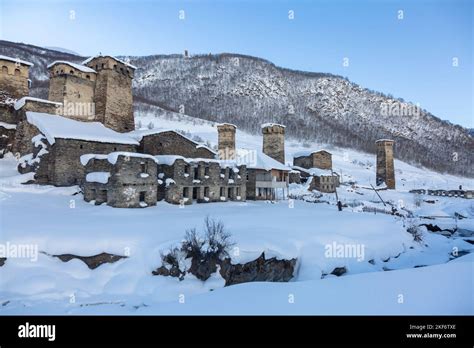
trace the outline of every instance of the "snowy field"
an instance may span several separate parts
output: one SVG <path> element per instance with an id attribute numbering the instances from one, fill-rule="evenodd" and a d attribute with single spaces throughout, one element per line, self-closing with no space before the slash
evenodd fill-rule
<path id="1" fill-rule="evenodd" d="M 0 161 L 0 244 L 35 244 L 41 252 L 34 261 L 26 258 L 9 258 L 0 269 L 0 314 L 263 314 L 473 314 L 473 245 L 464 240 L 474 238 L 455 234 L 449 237 L 421 228 L 423 242 L 416 242 L 407 230 L 408 220 L 393 215 L 361 211 L 363 206 L 387 210 L 372 190 L 364 188 L 375 182 L 374 155 L 328 147 L 323 144 L 312 144 L 311 149 L 324 148 L 332 152 L 335 171 L 343 173 L 344 181 L 356 181 L 358 188 L 342 185 L 338 191 L 340 199 L 350 206 L 338 213 L 334 194 L 324 194 L 317 204 L 305 185 L 292 185 L 290 192 L 295 197 L 294 201 L 264 202 L 234 202 L 190 205 L 183 208 L 160 201 L 157 206 L 144 209 L 120 209 L 85 203 L 77 187 L 63 188 L 20 184 L 31 179 L 31 174 L 19 175 L 16 171 L 16 160 L 9 155 Z M 282 258 L 298 258 L 297 275 L 288 283 L 249 283 L 224 287 L 224 281 L 218 273 L 203 283 L 188 273 L 183 281 L 170 277 L 154 276 L 150 273 L 161 265 L 160 253 L 181 241 L 187 229 L 194 227 L 201 229 L 206 215 L 222 220 L 236 245 L 231 252 L 233 262 L 249 262 L 263 252 Z M 384 200 L 413 213 L 413 221 L 433 224 L 446 229 L 459 229 L 468 234 L 474 230 L 474 200 L 455 198 L 423 196 L 434 203 L 420 202 L 408 190 L 415 188 L 474 188 L 474 180 L 436 173 L 396 161 L 397 191 L 380 191 Z M 212 123 L 191 118 L 139 115 L 136 120 L 146 127 L 152 121 L 155 127 L 184 130 L 198 136 L 212 145 L 217 144 L 217 132 Z M 96 255 L 102 252 L 130 256 L 112 264 L 105 264 L 92 271 L 80 260 L 62 261 L 48 255 L 69 253 L 84 256 Z M 328 257 L 325 252 L 328 245 L 356 245 L 364 251 L 356 257 Z M 237 131 L 237 148 L 261 148 L 261 137 Z M 295 140 L 287 139 L 286 158 L 290 162 L 292 153 L 305 149 Z M 347 273 L 339 277 L 330 274 L 335 267 L 346 267 Z M 419 216 L 435 216 L 429 221 Z M 456 212 L 466 218 L 454 218 Z"/>

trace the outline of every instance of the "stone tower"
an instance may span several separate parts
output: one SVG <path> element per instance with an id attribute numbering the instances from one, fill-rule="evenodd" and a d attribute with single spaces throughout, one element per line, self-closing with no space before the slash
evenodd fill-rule
<path id="1" fill-rule="evenodd" d="M 392 140 L 382 139 L 376 141 L 376 154 L 377 158 L 376 177 L 376 184 L 379 185 L 385 183 L 388 189 L 395 189 L 395 181 L 394 164 L 393 149 L 394 141 Z"/>
<path id="2" fill-rule="evenodd" d="M 103 123 L 107 127 L 119 132 L 128 132 L 134 130 L 133 102 L 132 91 L 132 81 L 136 67 L 110 56 L 99 56 L 88 59 L 82 63 L 95 70 L 97 74 L 95 86 L 95 94 L 94 98 L 95 104 L 96 120 Z"/>
<path id="3" fill-rule="evenodd" d="M 0 90 L 6 92 L 12 99 L 18 99 L 29 95 L 29 68 L 33 66 L 33 64 L 28 62 L 10 57 L 0 55 L 0 65 L 1 69 L 0 74 Z"/>
<path id="4" fill-rule="evenodd" d="M 284 146 L 285 130 L 285 126 L 283 125 L 271 123 L 267 123 L 262 125 L 263 141 L 263 153 L 269 156 L 283 164 L 285 163 L 285 153 Z"/>
<path id="5" fill-rule="evenodd" d="M 218 134 L 218 149 L 219 159 L 224 160 L 234 160 L 236 156 L 235 136 L 236 132 L 236 126 L 232 124 L 227 123 L 217 124 Z"/>
<path id="6" fill-rule="evenodd" d="M 95 115 L 94 96 L 95 90 L 96 72 L 92 69 L 88 67 L 64 61 L 56 61 L 48 65 L 50 78 L 49 83 L 49 91 L 48 100 L 63 103 L 61 114 L 66 117 L 83 121 L 95 121 Z"/>

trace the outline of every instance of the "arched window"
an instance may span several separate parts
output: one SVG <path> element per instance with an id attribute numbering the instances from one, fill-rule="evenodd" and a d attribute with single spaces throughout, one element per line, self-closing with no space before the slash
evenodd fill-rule
<path id="1" fill-rule="evenodd" d="M 4 74 L 8 74 L 8 67 L 6 66 L 2 66 L 2 73 Z"/>
<path id="2" fill-rule="evenodd" d="M 103 62 L 102 64 L 102 68 L 104 69 L 105 68 L 105 64 Z"/>
<path id="3" fill-rule="evenodd" d="M 86 75 L 86 77 L 89 81 L 90 79 L 90 75 Z"/>
<path id="4" fill-rule="evenodd" d="M 113 68 L 115 69 L 113 70 L 117 70 L 117 64 L 114 64 Z"/>
<path id="5" fill-rule="evenodd" d="M 16 76 L 20 76 L 21 74 L 21 73 L 20 69 L 15 69 L 14 74 Z"/>
<path id="6" fill-rule="evenodd" d="M 69 73 L 72 75 L 74 74 L 74 71 L 72 70 L 71 69 Z"/>

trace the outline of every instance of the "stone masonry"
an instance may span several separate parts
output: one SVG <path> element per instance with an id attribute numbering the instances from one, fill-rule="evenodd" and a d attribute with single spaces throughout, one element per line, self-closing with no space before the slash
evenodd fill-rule
<path id="1" fill-rule="evenodd" d="M 263 153 L 271 157 L 279 162 L 283 164 L 285 163 L 285 155 L 284 144 L 285 130 L 285 126 L 277 124 L 262 124 L 263 142 Z"/>
<path id="2" fill-rule="evenodd" d="M 235 140 L 236 130 L 236 126 L 232 124 L 226 123 L 221 124 L 217 125 L 218 133 L 218 151 L 219 159 L 224 160 L 234 160 L 236 156 L 236 145 Z"/>
<path id="3" fill-rule="evenodd" d="M 8 93 L 11 97 L 16 99 L 20 98 L 29 94 L 29 69 L 33 64 L 12 58 L 0 56 L 0 63 L 1 69 L 0 74 L 0 90 Z"/>
<path id="4" fill-rule="evenodd" d="M 381 139 L 376 141 L 376 154 L 377 158 L 376 160 L 377 164 L 376 169 L 376 182 L 377 186 L 385 183 L 388 189 L 395 189 L 394 157 L 393 152 L 394 140 Z"/>

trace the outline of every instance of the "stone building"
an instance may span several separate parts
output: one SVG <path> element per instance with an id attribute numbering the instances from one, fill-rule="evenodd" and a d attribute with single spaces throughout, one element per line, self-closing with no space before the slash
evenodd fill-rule
<path id="1" fill-rule="evenodd" d="M 132 81 L 136 67 L 126 62 L 110 56 L 96 56 L 86 60 L 82 64 L 94 70 L 97 74 L 95 84 L 94 100 L 95 104 L 96 121 L 103 123 L 107 127 L 119 132 L 129 132 L 134 130 L 133 101 L 132 90 Z"/>
<path id="2" fill-rule="evenodd" d="M 200 203 L 234 201 L 246 201 L 246 179 L 247 171 L 245 165 L 238 165 L 234 162 L 199 158 L 185 158 L 181 156 L 165 155 L 155 157 L 158 161 L 158 200 L 165 200 L 170 203 L 177 204 L 192 204 L 193 201 Z"/>
<path id="3" fill-rule="evenodd" d="M 134 138 L 126 134 L 116 132 L 97 122 L 85 122 L 77 121 L 56 115 L 27 111 L 24 129 L 24 143 L 32 142 L 32 153 L 22 154 L 24 156 L 20 159 L 19 172 L 35 171 L 35 182 L 41 184 L 49 184 L 57 186 L 68 186 L 81 184 L 85 178 L 84 168 L 80 162 L 80 155 L 93 153 L 100 154 L 105 154 L 118 151 L 135 152 L 139 144 Z M 27 146 L 23 145 L 28 152 Z"/>
<path id="4" fill-rule="evenodd" d="M 336 188 L 340 185 L 339 175 L 335 173 L 330 170 L 312 169 L 311 171 L 312 177 L 309 188 L 309 191 L 317 190 L 318 191 L 328 193 L 332 193 L 336 192 Z"/>
<path id="5" fill-rule="evenodd" d="M 263 135 L 263 153 L 279 162 L 283 164 L 285 163 L 285 151 L 284 147 L 285 133 L 285 126 L 280 124 L 270 123 L 266 123 L 261 126 L 262 131 Z"/>
<path id="6" fill-rule="evenodd" d="M 293 157 L 293 165 L 303 168 L 308 169 L 312 168 L 327 169 L 332 170 L 332 154 L 325 150 L 320 150 L 318 151 L 303 151 L 295 153 Z"/>
<path id="7" fill-rule="evenodd" d="M 289 183 L 295 183 L 299 184 L 307 182 L 309 178 L 313 178 L 310 172 L 306 169 L 298 166 L 292 166 L 289 175 Z"/>
<path id="8" fill-rule="evenodd" d="M 7 152 L 11 151 L 15 137 L 18 120 L 15 114 L 15 110 L 14 106 L 17 99 L 28 95 L 30 86 L 29 73 L 29 69 L 33 64 L 25 61 L 6 56 L 0 55 L 0 138 L 0 156 Z"/>
<path id="9" fill-rule="evenodd" d="M 172 130 L 138 130 L 133 133 L 135 137 L 140 143 L 139 152 L 152 155 L 178 155 L 187 158 L 203 158 L 212 159 L 216 158 L 217 153 L 204 145 L 200 144 L 177 132 Z"/>
<path id="10" fill-rule="evenodd" d="M 18 59 L 1 55 L 0 56 L 1 75 L 0 82 L 0 90 L 8 94 L 11 98 L 16 99 L 29 95 L 29 69 L 34 64 Z"/>
<path id="11" fill-rule="evenodd" d="M 395 189 L 394 157 L 393 152 L 394 141 L 386 139 L 376 140 L 376 157 L 377 155 L 376 163 L 376 185 L 378 186 L 384 183 L 388 189 Z"/>
<path id="12" fill-rule="evenodd" d="M 67 117 L 84 121 L 94 121 L 96 116 L 95 114 L 94 99 L 95 94 L 96 74 L 95 70 L 85 66 L 65 61 L 56 61 L 47 66 L 50 75 L 49 84 L 49 93 L 48 100 L 59 102 L 64 106 L 61 111 L 61 115 Z"/>
<path id="13" fill-rule="evenodd" d="M 219 159 L 224 160 L 234 160 L 236 156 L 236 144 L 235 140 L 236 130 L 236 126 L 232 124 L 228 123 L 217 124 L 218 134 L 218 149 Z"/>
<path id="14" fill-rule="evenodd" d="M 85 169 L 85 179 L 82 184 L 84 199 L 86 202 L 94 201 L 96 205 L 104 203 L 112 207 L 125 208 L 141 208 L 156 205 L 157 199 L 157 161 L 153 156 L 135 153 L 125 152 L 113 152 L 107 155 L 101 154 L 85 154 L 80 157 L 81 163 Z"/>
<path id="15" fill-rule="evenodd" d="M 288 194 L 290 168 L 261 152 L 255 152 L 255 160 L 251 160 L 247 166 L 247 180 L 246 184 L 247 190 L 247 199 L 252 200 L 271 200 L 286 199 Z"/>

